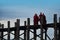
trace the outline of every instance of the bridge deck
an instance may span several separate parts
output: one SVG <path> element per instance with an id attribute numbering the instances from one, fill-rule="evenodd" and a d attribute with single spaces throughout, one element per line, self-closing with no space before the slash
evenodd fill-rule
<path id="1" fill-rule="evenodd" d="M 46 27 L 51 28 L 53 28 L 54 24 L 52 23 L 48 23 L 50 24 L 46 24 Z M 41 25 L 38 25 L 38 27 L 34 27 L 34 25 L 30 25 L 29 29 L 30 28 L 31 29 L 35 29 L 33 28 L 39 29 Z M 21 26 L 20 25 L 19 30 L 26 30 L 27 25 L 25 28 L 25 26 Z M 0 32 L 3 31 L 8 31 L 8 28 L 1 29 L 0 27 Z M 15 31 L 16 29 L 17 28 L 14 27 L 10 28 L 10 31 Z M 57 23 L 57 27 L 59 27 L 60 25 L 59 23 Z"/>

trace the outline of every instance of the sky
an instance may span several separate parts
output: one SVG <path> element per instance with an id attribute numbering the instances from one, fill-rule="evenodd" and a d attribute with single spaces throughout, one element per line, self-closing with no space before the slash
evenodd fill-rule
<path id="1" fill-rule="evenodd" d="M 41 12 L 45 14 L 47 18 L 47 20 L 51 21 L 52 18 L 53 20 L 53 14 L 58 14 L 59 17 L 60 15 L 60 0 L 0 0 L 0 19 L 3 18 L 29 18 L 27 17 L 32 18 L 33 18 L 33 17 L 36 12 L 39 16 L 40 12 Z"/>
<path id="2" fill-rule="evenodd" d="M 0 17 L 9 18 L 13 18 L 20 17 L 18 18 L 23 17 L 33 17 L 33 16 L 36 12 L 39 16 L 40 12 L 46 13 L 45 14 L 47 17 L 49 15 L 50 16 L 55 13 L 59 13 L 60 15 L 60 0 L 0 0 Z"/>

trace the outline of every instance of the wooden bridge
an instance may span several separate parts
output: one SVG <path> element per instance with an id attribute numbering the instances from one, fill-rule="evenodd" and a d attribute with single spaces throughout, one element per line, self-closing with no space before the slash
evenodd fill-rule
<path id="1" fill-rule="evenodd" d="M 51 39 L 47 34 L 47 30 L 44 31 L 42 25 L 36 25 L 38 26 L 32 25 L 30 25 L 30 18 L 27 18 L 27 21 L 24 21 L 24 26 L 20 26 L 20 19 L 17 19 L 16 23 L 15 21 L 15 27 L 10 28 L 10 21 L 8 21 L 8 28 L 4 28 L 4 24 L 1 24 L 0 22 L 0 40 L 5 40 L 7 39 L 4 39 L 4 36 L 8 35 L 8 39 L 7 40 L 11 40 L 10 38 L 10 34 L 13 34 L 14 36 L 14 38 L 12 40 L 37 40 L 37 37 L 41 38 L 39 40 L 47 40 L 47 38 L 50 40 L 60 40 L 60 16 L 59 19 L 59 23 L 57 23 L 57 14 L 54 14 L 54 18 L 53 21 L 55 22 L 47 24 L 46 23 L 46 27 L 49 28 L 54 28 L 54 39 Z M 37 34 L 36 30 L 38 29 L 42 30 L 40 32 L 40 34 Z M 30 39 L 30 32 L 33 33 L 33 38 Z M 3 32 L 9 32 L 7 34 L 3 35 Z M 24 33 L 20 34 L 21 29 L 22 31 L 23 29 Z M 43 33 L 45 33 L 45 38 L 43 39 L 44 35 L 43 37 Z M 19 37 L 22 35 L 24 35 L 24 38 Z M 31 29 L 33 30 L 35 31 L 31 31 Z M 11 32 L 14 31 L 14 33 Z"/>

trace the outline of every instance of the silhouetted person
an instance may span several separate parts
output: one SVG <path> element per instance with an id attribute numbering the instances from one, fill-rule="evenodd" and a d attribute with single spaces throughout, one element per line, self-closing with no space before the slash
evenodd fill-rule
<path id="1" fill-rule="evenodd" d="M 39 19 L 37 14 L 35 12 L 34 18 L 33 16 L 34 20 L 34 40 L 36 40 L 36 27 L 38 27 L 38 21 Z"/>
<path id="2" fill-rule="evenodd" d="M 39 17 L 40 24 L 42 24 L 42 20 L 40 19 L 44 16 L 43 15 L 41 11 Z"/>
<path id="3" fill-rule="evenodd" d="M 47 30 L 47 25 L 46 27 L 47 20 L 46 22 L 46 17 L 43 12 L 43 24 L 44 22 L 43 26 L 44 24 L 44 29 Z"/>
<path id="4" fill-rule="evenodd" d="M 34 18 L 33 16 L 34 20 L 34 25 L 38 25 L 38 21 L 39 19 L 37 14 L 35 12 Z"/>
<path id="5" fill-rule="evenodd" d="M 47 30 L 47 27 L 46 27 L 46 16 L 44 15 L 44 13 L 41 12 L 39 16 L 40 24 L 42 24 L 43 27 L 44 29 Z M 42 21 L 44 21 L 42 22 Z M 43 20 L 42 20 L 43 19 Z"/>

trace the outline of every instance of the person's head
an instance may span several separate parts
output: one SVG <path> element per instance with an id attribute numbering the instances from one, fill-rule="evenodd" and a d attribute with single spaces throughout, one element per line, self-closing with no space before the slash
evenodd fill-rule
<path id="1" fill-rule="evenodd" d="M 34 14 L 37 16 L 37 13 Z"/>
<path id="2" fill-rule="evenodd" d="M 40 14 L 41 15 L 43 15 L 41 11 Z"/>

